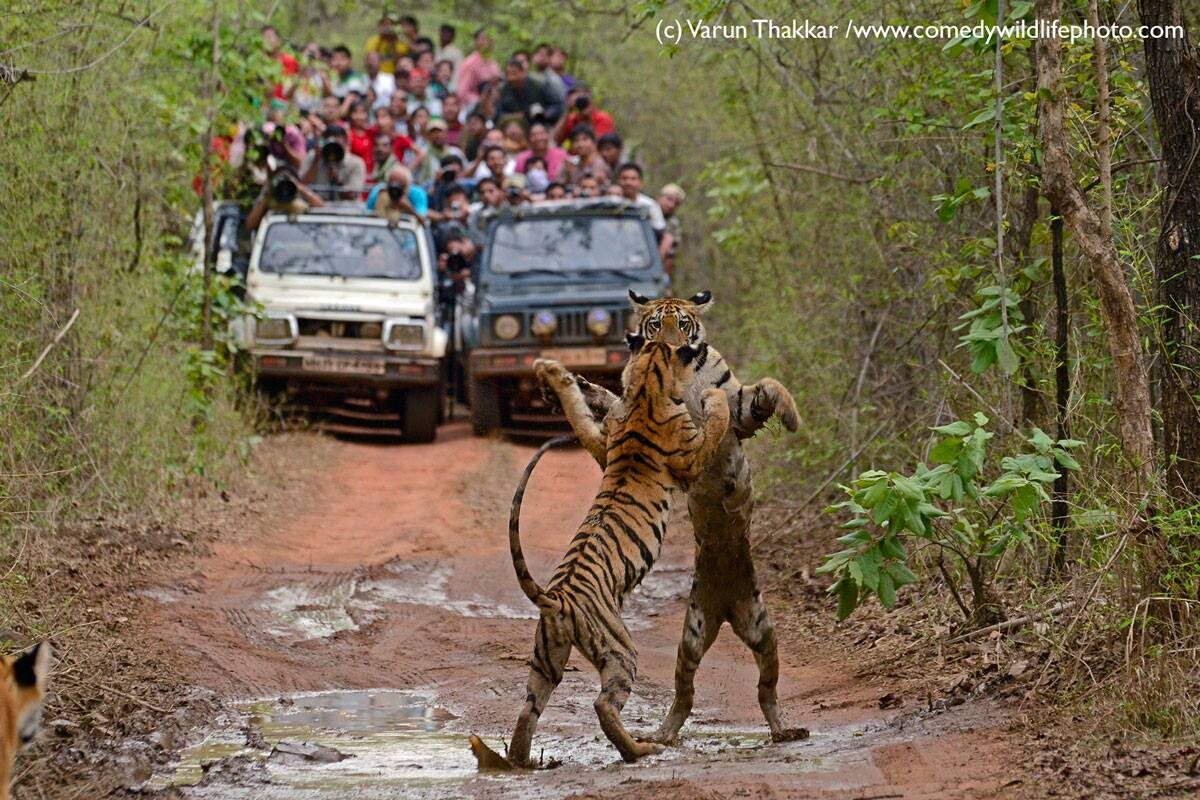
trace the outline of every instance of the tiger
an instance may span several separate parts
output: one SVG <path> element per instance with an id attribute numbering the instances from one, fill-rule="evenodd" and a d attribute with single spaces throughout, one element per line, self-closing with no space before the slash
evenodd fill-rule
<path id="1" fill-rule="evenodd" d="M 602 730 L 627 764 L 664 750 L 661 744 L 636 740 L 619 720 L 636 676 L 637 650 L 620 614 L 627 595 L 638 586 L 658 557 L 668 521 L 673 488 L 684 488 L 708 467 L 729 426 L 730 412 L 725 394 L 716 388 L 701 394 L 698 425 L 683 400 L 706 348 L 646 341 L 630 333 L 631 358 L 623 372 L 622 413 L 609 420 L 604 472 L 596 498 L 548 585 L 543 589 L 530 574 L 520 545 L 519 514 L 525 484 L 541 456 L 563 438 L 548 441 L 536 452 L 514 494 L 509 527 L 511 558 L 521 589 L 540 611 L 524 704 L 509 744 L 507 763 L 517 767 L 532 767 L 529 756 L 536 725 L 555 687 L 560 683 L 573 646 L 600 673 L 601 691 L 593 704 Z M 559 363 L 540 360 L 534 366 L 553 385 L 573 384 L 573 377 Z M 473 745 L 481 767 L 488 766 Z"/>
<path id="2" fill-rule="evenodd" d="M 51 645 L 42 642 L 17 657 L 0 656 L 0 800 L 11 800 L 10 788 L 14 760 L 17 752 L 32 742 L 40 726 L 42 705 L 51 658 Z"/>
<path id="3" fill-rule="evenodd" d="M 676 660 L 674 701 L 665 719 L 647 741 L 674 745 L 694 703 L 694 678 L 700 663 L 725 621 L 753 653 L 759 673 L 758 702 L 775 743 L 807 738 L 807 729 L 783 726 L 777 696 L 779 665 L 775 629 L 756 579 L 748 533 L 753 510 L 752 473 L 739 440 L 753 436 L 776 413 L 789 431 L 796 432 L 801 422 L 793 397 L 781 383 L 770 377 L 746 387 L 739 382 L 720 353 L 709 344 L 696 365 L 696 377 L 686 398 L 692 409 L 699 394 L 717 388 L 726 394 L 731 410 L 731 423 L 710 469 L 689 485 L 688 506 L 696 538 L 695 572 Z M 620 397 L 577 376 L 569 384 L 559 380 L 548 386 L 555 394 L 547 398 L 561 407 L 581 443 L 603 467 L 604 450 L 597 446 L 612 415 L 620 413 Z M 708 342 L 701 317 L 713 306 L 711 292 L 703 291 L 686 300 L 671 298 L 650 300 L 631 291 L 630 300 L 639 319 L 636 335 L 650 342 L 661 337 L 667 328 L 678 329 L 692 348 Z"/>

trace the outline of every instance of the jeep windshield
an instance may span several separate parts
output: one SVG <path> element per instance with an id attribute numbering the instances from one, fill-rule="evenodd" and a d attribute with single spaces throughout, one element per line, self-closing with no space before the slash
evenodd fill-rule
<path id="1" fill-rule="evenodd" d="M 641 219 L 633 217 L 579 215 L 560 217 L 536 217 L 502 220 L 495 225 L 490 252 L 490 269 L 495 273 L 522 274 L 571 273 L 605 271 L 621 274 L 645 269 L 653 265 L 653 252 Z"/>
<path id="2" fill-rule="evenodd" d="M 292 275 L 314 275 L 350 278 L 380 278 L 406 280 L 417 280 L 423 275 L 416 233 L 409 229 L 341 222 L 278 222 L 268 227 L 257 267 L 261 272 Z"/>

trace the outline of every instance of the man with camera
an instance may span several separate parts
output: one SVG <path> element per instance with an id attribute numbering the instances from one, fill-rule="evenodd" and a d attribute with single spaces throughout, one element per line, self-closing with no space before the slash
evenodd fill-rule
<path id="1" fill-rule="evenodd" d="M 426 126 L 426 133 L 428 144 L 425 150 L 425 159 L 416 170 L 415 176 L 418 183 L 424 184 L 439 180 L 438 175 L 447 160 L 453 158 L 458 160 L 459 166 L 454 179 L 465 162 L 465 157 L 460 149 L 448 144 L 448 126 L 445 120 L 436 117 L 431 119 Z"/>
<path id="2" fill-rule="evenodd" d="M 563 115 L 563 101 L 553 95 L 544 82 L 530 78 L 526 61 L 514 56 L 505 65 L 505 78 L 501 91 L 495 119 L 498 122 L 513 115 L 521 115 L 530 123 L 537 122 L 553 124 Z"/>
<path id="3" fill-rule="evenodd" d="M 386 183 L 377 184 L 372 190 L 366 204 L 367 210 L 372 210 L 379 216 L 391 221 L 403 214 L 411 215 L 424 222 L 428 209 L 428 199 L 424 190 L 412 183 L 412 176 L 409 170 L 400 164 L 390 168 L 386 176 Z"/>
<path id="4" fill-rule="evenodd" d="M 567 106 L 568 112 L 559 119 L 554 128 L 554 140 L 560 144 L 572 137 L 577 126 L 588 126 L 593 132 L 596 139 L 614 131 L 615 125 L 610 114 L 594 106 L 590 90 L 586 84 L 579 81 L 567 96 Z"/>
<path id="5" fill-rule="evenodd" d="M 347 131 L 341 125 L 333 124 L 326 127 L 318 147 L 308 154 L 300 170 L 300 176 L 303 182 L 311 186 L 317 194 L 325 199 L 353 200 L 363 192 L 366 179 L 366 166 L 363 159 L 349 152 Z"/>

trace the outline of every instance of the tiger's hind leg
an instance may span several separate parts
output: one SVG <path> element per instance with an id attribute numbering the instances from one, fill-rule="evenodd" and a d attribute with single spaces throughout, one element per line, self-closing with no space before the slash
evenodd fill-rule
<path id="1" fill-rule="evenodd" d="M 606 627 L 609 631 L 622 633 L 622 638 L 615 640 L 607 634 L 588 644 L 592 651 L 584 653 L 600 673 L 601 690 L 593 705 L 604 733 L 617 749 L 625 762 L 632 763 L 642 757 L 662 752 L 663 746 L 658 743 L 639 741 L 632 736 L 620 720 L 620 714 L 629 697 L 636 674 L 637 656 L 636 648 L 622 621 L 618 618 L 609 622 Z"/>
<path id="2" fill-rule="evenodd" d="M 756 434 L 774 415 L 778 415 L 787 430 L 794 432 L 799 429 L 800 419 L 794 399 L 786 387 L 776 379 L 767 377 L 752 385 L 744 385 L 739 388 L 732 402 L 733 423 L 739 438 L 749 438 Z"/>
<path id="3" fill-rule="evenodd" d="M 694 678 L 702 659 L 717 637 L 722 621 L 720 615 L 706 610 L 699 595 L 698 585 L 694 580 L 688 608 L 684 619 L 683 632 L 677 653 L 675 672 L 675 693 L 672 705 L 667 716 L 648 740 L 666 745 L 677 744 L 679 731 L 691 713 L 694 700 Z"/>
<path id="4" fill-rule="evenodd" d="M 530 760 L 530 752 L 533 736 L 539 719 L 553 691 L 561 681 L 571 652 L 571 641 L 561 626 L 554 623 L 554 619 L 543 616 L 539 621 L 535 637 L 535 646 L 530 665 L 526 700 L 518 718 L 508 750 L 508 760 L 516 766 L 529 767 L 535 766 Z"/>
<path id="5" fill-rule="evenodd" d="M 777 693 L 779 670 L 778 652 L 774 627 L 760 592 L 755 590 L 753 597 L 739 602 L 730 621 L 732 629 L 753 652 L 759 672 L 758 693 L 759 703 L 770 730 L 772 741 L 777 742 L 793 741 L 807 738 L 809 734 L 805 728 L 784 728 L 780 720 Z"/>

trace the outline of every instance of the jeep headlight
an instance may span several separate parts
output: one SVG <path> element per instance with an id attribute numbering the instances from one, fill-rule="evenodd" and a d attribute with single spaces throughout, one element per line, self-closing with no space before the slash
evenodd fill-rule
<path id="1" fill-rule="evenodd" d="M 516 338 L 520 335 L 521 329 L 521 325 L 520 321 L 516 316 L 509 314 L 505 314 L 496 317 L 493 322 L 492 329 L 494 334 L 498 339 L 505 340 L 511 340 Z"/>
<path id="2" fill-rule="evenodd" d="M 554 313 L 548 310 L 542 310 L 535 313 L 531 322 L 531 331 L 535 336 L 542 337 L 546 337 L 551 335 L 556 331 L 558 322 Z"/>
<path id="3" fill-rule="evenodd" d="M 607 310 L 600 308 L 595 308 L 588 312 L 586 322 L 587 328 L 590 333 L 597 338 L 601 338 L 607 335 L 611 329 L 612 325 L 612 316 Z"/>
<path id="4" fill-rule="evenodd" d="M 392 349 L 418 350 L 423 349 L 425 340 L 425 329 L 423 324 L 397 320 L 390 320 L 385 323 L 384 330 L 384 343 L 387 348 Z"/>
<path id="5" fill-rule="evenodd" d="M 296 339 L 298 331 L 297 323 L 295 317 L 290 314 L 286 315 L 271 315 L 255 320 L 255 341 L 259 344 L 290 344 Z"/>

